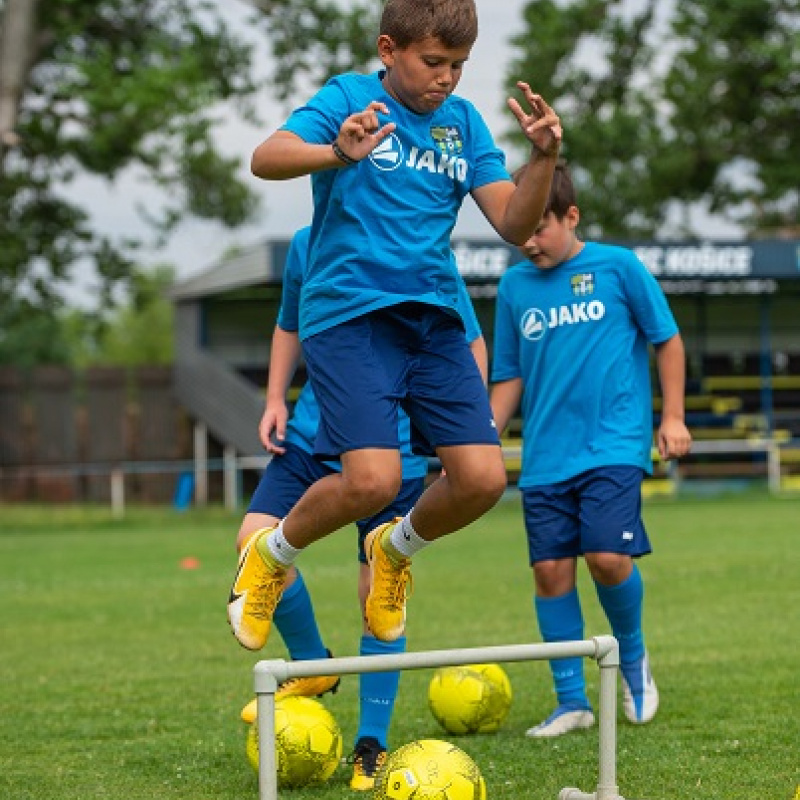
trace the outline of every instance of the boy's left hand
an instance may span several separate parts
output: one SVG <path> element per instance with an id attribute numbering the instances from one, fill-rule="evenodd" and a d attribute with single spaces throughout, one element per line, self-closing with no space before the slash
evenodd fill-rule
<path id="1" fill-rule="evenodd" d="M 516 117 L 521 129 L 536 151 L 546 156 L 556 157 L 558 154 L 562 138 L 562 129 L 559 117 L 540 95 L 534 93 L 529 84 L 519 81 L 517 85 L 524 95 L 531 108 L 530 113 L 526 113 L 518 101 L 514 98 L 509 98 L 507 102 L 509 107 Z"/>
<path id="2" fill-rule="evenodd" d="M 678 458 L 685 455 L 690 451 L 692 440 L 691 434 L 683 421 L 675 419 L 663 419 L 658 431 L 657 438 L 658 451 L 663 460 Z"/>

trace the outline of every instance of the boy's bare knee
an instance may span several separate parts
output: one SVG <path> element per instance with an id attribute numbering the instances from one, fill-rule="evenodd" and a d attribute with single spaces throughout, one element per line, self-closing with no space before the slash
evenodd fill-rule
<path id="1" fill-rule="evenodd" d="M 346 492 L 349 501 L 360 510 L 360 517 L 376 513 L 387 506 L 396 498 L 401 486 L 401 479 L 394 476 L 370 472 L 356 477 L 347 481 Z"/>
<path id="2" fill-rule="evenodd" d="M 594 552 L 585 554 L 586 563 L 594 580 L 599 583 L 606 586 L 614 586 L 618 585 L 628 578 L 633 568 L 633 561 L 629 555 L 610 552 Z"/>
<path id="3" fill-rule="evenodd" d="M 487 479 L 486 484 L 486 494 L 487 500 L 490 500 L 492 505 L 499 501 L 507 487 L 507 474 L 503 466 L 503 469 L 494 471 Z"/>
<path id="4" fill-rule="evenodd" d="M 502 496 L 507 486 L 507 478 L 504 466 L 502 469 L 493 469 L 477 471 L 463 476 L 456 489 L 457 494 L 467 503 L 475 503 L 488 508 L 494 505 Z"/>

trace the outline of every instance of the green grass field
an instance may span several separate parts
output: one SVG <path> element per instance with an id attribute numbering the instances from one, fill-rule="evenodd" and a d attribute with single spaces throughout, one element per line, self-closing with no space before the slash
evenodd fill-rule
<path id="1" fill-rule="evenodd" d="M 0 513 L 0 797 L 9 800 L 178 800 L 243 800 L 257 797 L 257 780 L 244 755 L 245 729 L 237 714 L 252 694 L 252 668 L 258 657 L 285 657 L 277 635 L 258 656 L 240 649 L 229 631 L 224 608 L 235 563 L 233 544 L 240 517 L 216 509 L 179 514 L 170 509 L 131 510 L 124 521 L 113 521 L 106 509 L 1 507 Z M 800 499 L 773 500 L 759 495 L 711 500 L 651 501 L 644 512 L 656 553 L 640 564 L 646 585 L 645 630 L 663 705 L 654 723 L 634 729 L 619 712 L 618 777 L 621 794 L 628 800 L 791 800 L 800 781 Z M 409 649 L 419 650 L 539 641 L 532 608 L 532 585 L 518 503 L 510 499 L 475 524 L 424 552 L 416 559 L 414 593 L 409 604 Z M 490 800 L 554 800 L 565 785 L 596 790 L 598 729 L 548 741 L 527 740 L 524 730 L 548 714 L 554 703 L 548 666 L 539 662 L 506 665 L 515 693 L 510 717 L 498 734 L 453 739 L 478 762 L 486 778 Z M 356 598 L 355 533 L 351 528 L 316 544 L 299 562 L 312 592 L 327 643 L 337 655 L 357 655 L 360 621 Z M 393 722 L 392 747 L 420 737 L 445 738 L 427 708 L 428 670 L 404 673 Z M 348 753 L 357 723 L 358 678 L 349 675 L 325 702 L 342 726 Z M 343 765 L 324 788 L 281 793 L 296 800 L 358 797 L 347 788 L 351 768 Z M 583 568 L 581 589 L 588 636 L 608 632 Z M 585 665 L 591 696 L 596 702 L 598 670 L 591 660 Z M 187 555 L 199 559 L 199 569 L 179 568 Z"/>

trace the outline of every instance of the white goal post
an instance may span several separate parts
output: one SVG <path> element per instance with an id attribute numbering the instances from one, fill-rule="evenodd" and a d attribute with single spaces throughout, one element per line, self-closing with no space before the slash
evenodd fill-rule
<path id="1" fill-rule="evenodd" d="M 278 800 L 275 744 L 275 694 L 279 685 L 289 679 L 336 674 L 355 674 L 483 663 L 502 663 L 577 657 L 593 658 L 600 668 L 599 689 L 599 768 L 597 791 L 586 793 L 574 788 L 563 788 L 557 800 L 625 800 L 618 793 L 616 773 L 616 740 L 617 676 L 619 665 L 619 649 L 617 640 L 611 636 L 599 636 L 588 640 L 568 642 L 524 644 L 415 652 L 385 655 L 329 658 L 304 661 L 260 660 L 253 669 L 258 708 L 259 770 L 259 800 Z"/>

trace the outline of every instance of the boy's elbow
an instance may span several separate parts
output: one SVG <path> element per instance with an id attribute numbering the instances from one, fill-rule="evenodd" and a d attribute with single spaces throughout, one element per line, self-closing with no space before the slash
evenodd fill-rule
<path id="1" fill-rule="evenodd" d="M 508 243 L 517 247 L 523 246 L 530 237 L 522 235 L 509 234 L 503 238 L 508 242 Z"/>
<path id="2" fill-rule="evenodd" d="M 516 220 L 506 219 L 502 225 L 497 230 L 501 237 L 510 244 L 517 247 L 521 247 L 525 245 L 534 234 L 541 221 L 541 214 L 533 218 L 529 218 L 525 220 Z"/>
<path id="3" fill-rule="evenodd" d="M 268 179 L 271 177 L 268 163 L 263 154 L 256 150 L 251 159 L 250 168 L 253 175 L 259 178 Z"/>
<path id="4" fill-rule="evenodd" d="M 530 229 L 521 229 L 517 227 L 510 227 L 506 226 L 503 231 L 499 231 L 503 239 L 510 244 L 521 248 L 532 236 L 537 226 L 534 226 Z"/>

